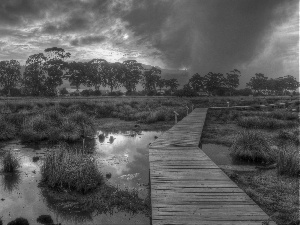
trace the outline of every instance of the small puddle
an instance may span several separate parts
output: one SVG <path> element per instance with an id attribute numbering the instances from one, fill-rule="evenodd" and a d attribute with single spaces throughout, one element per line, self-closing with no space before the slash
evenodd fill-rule
<path id="1" fill-rule="evenodd" d="M 2 173 L 0 171 L 0 216 L 5 224 L 19 217 L 22 217 L 28 220 L 29 224 L 38 224 L 37 220 L 41 221 L 45 218 L 55 223 L 68 224 L 80 224 L 84 225 L 91 224 L 150 224 L 150 217 L 141 213 L 130 213 L 122 211 L 116 209 L 107 213 L 100 214 L 94 211 L 90 211 L 83 207 L 78 207 L 70 201 L 66 202 L 62 199 L 54 192 L 44 188 L 40 188 L 38 184 L 41 178 L 40 170 L 45 154 L 48 150 L 48 146 L 38 145 L 27 145 L 16 141 L 0 143 L 0 157 L 2 157 L 7 150 L 11 150 L 20 157 L 21 165 L 20 172 L 13 175 Z M 145 199 L 149 191 L 149 162 L 148 145 L 155 140 L 154 136 L 159 136 L 162 132 L 144 132 L 134 133 L 132 132 L 106 133 L 99 131 L 96 138 L 85 142 L 85 148 L 90 148 L 94 156 L 97 160 L 100 170 L 106 178 L 106 183 L 113 186 L 118 186 L 119 189 L 137 189 L 139 197 Z"/>
<path id="2" fill-rule="evenodd" d="M 225 169 L 237 171 L 256 171 L 256 166 L 260 164 L 257 164 L 257 163 L 241 161 L 232 159 L 231 155 L 230 157 L 230 152 L 228 147 L 222 145 L 212 144 L 202 144 L 202 151 L 216 164 L 220 167 L 220 168 Z"/>

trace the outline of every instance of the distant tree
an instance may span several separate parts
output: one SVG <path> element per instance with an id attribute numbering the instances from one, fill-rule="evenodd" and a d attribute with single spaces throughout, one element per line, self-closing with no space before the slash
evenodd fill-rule
<path id="1" fill-rule="evenodd" d="M 166 83 L 166 80 L 161 78 L 162 77 L 160 77 L 157 82 L 157 85 L 159 88 L 161 92 L 161 89 L 165 87 Z"/>
<path id="2" fill-rule="evenodd" d="M 224 88 L 225 84 L 225 79 L 223 75 L 224 74 L 218 73 L 209 72 L 208 74 L 204 76 L 204 82 L 206 89 L 208 92 L 216 94 L 220 89 Z"/>
<path id="3" fill-rule="evenodd" d="M 197 73 L 195 74 L 189 79 L 189 83 L 194 91 L 199 92 L 199 91 L 204 89 L 205 85 L 204 87 L 204 78 L 202 77 Z"/>
<path id="4" fill-rule="evenodd" d="M 145 70 L 142 77 L 142 84 L 146 92 L 146 93 L 151 92 L 156 92 L 156 86 L 158 85 L 160 78 L 161 70 L 159 68 L 153 67 L 149 70 Z"/>
<path id="5" fill-rule="evenodd" d="M 190 84 L 189 82 L 188 84 L 186 84 L 184 85 L 182 91 L 183 89 L 183 96 L 189 97 L 193 97 L 198 96 L 197 91 L 196 91 L 198 87 L 197 85 L 196 88 L 191 85 Z M 198 90 L 200 90 L 199 88 Z"/>
<path id="6" fill-rule="evenodd" d="M 60 90 L 60 94 L 62 95 L 66 95 L 69 94 L 69 93 L 66 88 L 62 88 L 64 89 Z"/>
<path id="7" fill-rule="evenodd" d="M 288 91 L 294 91 L 300 86 L 298 80 L 297 82 L 296 78 L 291 75 L 287 75 L 283 77 L 284 87 L 284 92 L 286 93 Z"/>
<path id="8" fill-rule="evenodd" d="M 250 79 L 249 83 L 247 83 L 247 87 L 251 88 L 253 91 L 257 93 L 258 92 L 262 92 L 267 89 L 267 83 L 268 77 L 265 77 L 264 74 L 260 73 L 256 73 L 255 76 Z"/>
<path id="9" fill-rule="evenodd" d="M 0 64 L 0 84 L 3 88 L 4 92 L 10 95 L 11 90 L 17 86 L 17 85 L 21 80 L 21 75 L 20 71 L 21 67 L 19 62 L 15 60 L 12 60 L 8 61 L 1 61 Z"/>
<path id="10" fill-rule="evenodd" d="M 63 84 L 63 74 L 67 67 L 67 63 L 64 60 L 70 57 L 71 54 L 67 52 L 66 53 L 64 49 L 61 48 L 53 47 L 52 48 L 48 48 L 44 50 L 45 52 L 46 61 L 45 61 L 44 65 L 47 71 L 47 76 L 45 81 L 45 85 L 47 89 L 47 92 L 52 94 L 56 94 L 56 89 L 58 86 Z"/>
<path id="11" fill-rule="evenodd" d="M 110 91 L 112 94 L 113 89 L 116 88 L 120 87 L 121 83 L 122 73 L 123 75 L 124 69 L 124 65 L 120 63 L 116 62 L 114 63 L 108 63 L 106 76 L 105 77 L 105 83 L 110 87 Z"/>
<path id="12" fill-rule="evenodd" d="M 174 92 L 178 88 L 179 84 L 177 80 L 178 79 L 173 78 L 165 81 L 165 86 L 168 87 L 169 87 L 170 91 Z"/>
<path id="13" fill-rule="evenodd" d="M 232 94 L 232 93 L 239 85 L 239 77 L 241 76 L 241 72 L 239 70 L 235 69 L 231 71 L 229 72 L 231 73 L 226 73 L 225 84 L 225 85 L 229 90 L 231 96 Z"/>
<path id="14" fill-rule="evenodd" d="M 68 64 L 68 69 L 65 76 L 69 80 L 70 84 L 76 86 L 77 92 L 81 84 L 86 84 L 87 80 L 86 73 L 87 75 L 87 63 L 73 61 Z"/>
<path id="15" fill-rule="evenodd" d="M 135 60 L 128 60 L 123 62 L 124 70 L 122 74 L 122 79 L 121 77 L 122 84 L 126 89 L 128 94 L 136 90 L 136 85 L 138 84 L 141 77 L 143 68 L 142 65 Z"/>
<path id="16" fill-rule="evenodd" d="M 88 69 L 87 78 L 87 85 L 90 86 L 94 86 L 95 88 L 95 90 L 99 90 L 100 86 L 106 86 L 106 79 L 108 71 L 109 65 L 109 64 L 106 60 L 102 59 L 94 59 L 90 61 L 89 61 L 87 65 L 87 71 Z"/>
<path id="17" fill-rule="evenodd" d="M 44 94 L 46 89 L 45 85 L 46 75 L 47 71 L 44 65 L 46 58 L 43 53 L 39 53 L 39 54 L 30 55 L 26 62 L 25 73 L 24 71 L 23 79 L 24 89 L 27 94 L 36 96 Z"/>

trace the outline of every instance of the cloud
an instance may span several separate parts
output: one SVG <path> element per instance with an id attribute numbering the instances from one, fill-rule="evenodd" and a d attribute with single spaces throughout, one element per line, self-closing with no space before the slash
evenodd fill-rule
<path id="1" fill-rule="evenodd" d="M 166 65 L 173 68 L 187 67 L 196 72 L 206 73 L 210 71 L 223 72 L 231 70 L 235 66 L 251 61 L 264 50 L 275 27 L 287 19 L 293 12 L 298 9 L 296 0 L 289 1 L 273 0 L 231 0 L 223 1 L 217 0 L 163 1 L 156 1 L 138 0 L 133 4 L 137 6 L 122 19 L 128 22 L 128 27 L 135 32 L 135 34 L 149 40 L 155 48 L 162 52 Z M 278 12 L 279 6 L 287 10 Z"/>
<path id="2" fill-rule="evenodd" d="M 119 61 L 133 58 L 141 62 L 172 69 L 188 68 L 191 73 L 197 72 L 203 75 L 210 71 L 226 73 L 234 68 L 241 69 L 243 74 L 252 75 L 256 72 L 263 72 L 270 76 L 287 73 L 299 73 L 298 65 L 299 5 L 297 0 L 283 1 L 279 0 L 147 0 L 6 0 L 0 2 L 0 41 L 5 43 L 0 59 L 9 59 L 13 57 L 25 61 L 29 55 L 41 52 L 46 48 L 55 46 L 63 48 L 71 53 L 74 60 L 87 60 L 98 57 L 102 57 L 110 61 L 115 60 Z M 23 44 L 28 46 L 22 48 Z"/>
<path id="3" fill-rule="evenodd" d="M 103 42 L 107 39 L 106 38 L 105 36 L 87 36 L 83 37 L 74 39 L 70 42 L 71 45 L 76 46 L 83 45 L 87 45 L 98 44 Z"/>

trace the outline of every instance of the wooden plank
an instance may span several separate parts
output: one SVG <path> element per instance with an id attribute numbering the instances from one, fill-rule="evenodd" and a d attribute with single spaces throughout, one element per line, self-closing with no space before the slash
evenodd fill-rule
<path id="1" fill-rule="evenodd" d="M 169 224 L 220 224 L 231 225 L 238 224 L 248 225 L 260 224 L 270 218 L 255 204 L 252 199 L 243 192 L 234 182 L 230 180 L 222 170 L 198 147 L 201 137 L 202 130 L 204 125 L 207 109 L 196 109 L 181 121 L 159 137 L 149 147 L 150 174 L 151 188 L 152 214 L 152 225 Z"/>

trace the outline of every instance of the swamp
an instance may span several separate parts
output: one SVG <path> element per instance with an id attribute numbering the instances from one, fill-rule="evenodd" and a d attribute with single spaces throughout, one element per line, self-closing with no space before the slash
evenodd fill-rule
<path id="1" fill-rule="evenodd" d="M 32 224 L 151 224 L 151 202 L 149 174 L 149 157 L 148 146 L 165 131 L 174 125 L 174 110 L 179 121 L 195 108 L 209 108 L 201 140 L 201 149 L 278 224 L 299 224 L 299 100 L 253 98 L 249 99 L 208 97 L 188 98 L 157 98 L 153 97 L 141 98 L 114 97 L 109 98 L 93 98 L 18 99 L 0 102 L 0 224 Z M 276 104 L 285 103 L 285 108 L 262 108 L 261 105 Z M 243 110 L 233 106 L 251 106 L 251 109 Z M 229 101 L 231 107 L 227 107 Z"/>

